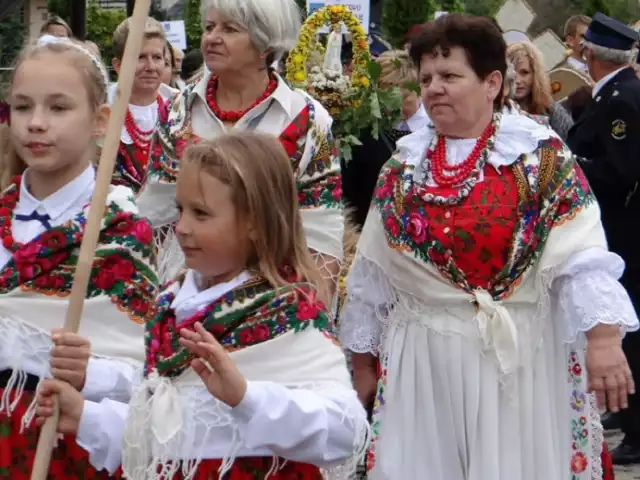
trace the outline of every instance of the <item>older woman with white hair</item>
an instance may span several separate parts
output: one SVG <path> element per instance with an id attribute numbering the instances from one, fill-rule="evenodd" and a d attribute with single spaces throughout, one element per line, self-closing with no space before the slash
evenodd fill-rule
<path id="1" fill-rule="evenodd" d="M 202 7 L 203 31 L 201 47 L 206 67 L 204 76 L 198 83 L 188 88 L 170 104 L 166 118 L 162 119 L 155 136 L 147 179 L 139 198 L 140 208 L 150 219 L 158 235 L 160 276 L 169 279 L 182 265 L 182 255 L 177 245 L 172 225 L 178 218 L 174 207 L 175 183 L 184 147 L 202 138 L 211 139 L 225 132 L 238 130 L 257 131 L 277 136 L 289 155 L 299 188 L 299 202 L 308 244 L 333 287 L 342 253 L 343 223 L 339 163 L 335 154 L 331 129 L 332 119 L 321 105 L 302 91 L 291 89 L 270 66 L 293 46 L 300 30 L 301 13 L 294 0 L 204 0 Z"/>

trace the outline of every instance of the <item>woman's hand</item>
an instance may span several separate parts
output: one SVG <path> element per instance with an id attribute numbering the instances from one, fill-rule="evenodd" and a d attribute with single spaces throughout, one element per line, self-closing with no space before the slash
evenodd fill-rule
<path id="1" fill-rule="evenodd" d="M 54 345 L 51 351 L 51 372 L 52 376 L 59 380 L 67 382 L 73 386 L 76 390 L 80 391 L 84 388 L 88 363 L 91 352 L 91 346 L 88 340 L 76 334 L 60 329 L 56 329 L 52 331 L 52 340 Z"/>
<path id="2" fill-rule="evenodd" d="M 180 343 L 200 358 L 192 360 L 192 368 L 201 378 L 209 391 L 214 397 L 233 408 L 240 404 L 246 394 L 247 383 L 228 353 L 212 335 L 198 322 L 195 326 L 195 332 L 182 328 Z"/>
<path id="3" fill-rule="evenodd" d="M 58 433 L 76 435 L 84 407 L 84 399 L 81 393 L 69 384 L 63 381 L 46 379 L 43 382 L 38 395 L 38 404 L 36 410 L 36 424 L 39 426 L 43 425 L 47 419 L 53 415 L 53 396 L 57 394 L 60 413 L 57 429 Z"/>
<path id="4" fill-rule="evenodd" d="M 587 332 L 588 341 L 586 355 L 586 363 L 589 381 L 589 391 L 596 393 L 598 407 L 603 409 L 606 405 L 610 411 L 615 413 L 628 407 L 628 395 L 635 394 L 635 387 L 632 375 L 625 356 L 622 350 L 620 330 L 618 326 L 600 324 Z"/>

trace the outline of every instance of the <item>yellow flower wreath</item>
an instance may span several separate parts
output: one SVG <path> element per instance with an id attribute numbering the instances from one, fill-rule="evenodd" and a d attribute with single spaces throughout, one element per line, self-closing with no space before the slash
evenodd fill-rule
<path id="1" fill-rule="evenodd" d="M 326 6 L 317 10 L 307 18 L 301 29 L 299 39 L 295 47 L 289 54 L 286 66 L 286 77 L 291 86 L 304 89 L 307 87 L 307 61 L 314 42 L 315 35 L 320 28 L 326 25 L 330 26 L 332 30 L 340 29 L 343 23 L 351 36 L 353 46 L 351 83 L 352 87 L 368 88 L 370 84 L 368 65 L 371 58 L 370 54 L 368 38 L 357 17 L 349 8 L 341 5 Z"/>

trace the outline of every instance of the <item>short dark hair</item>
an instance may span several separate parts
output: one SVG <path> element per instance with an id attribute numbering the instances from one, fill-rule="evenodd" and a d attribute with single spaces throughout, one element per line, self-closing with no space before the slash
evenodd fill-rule
<path id="1" fill-rule="evenodd" d="M 199 48 L 193 50 L 189 52 L 184 56 L 182 65 L 181 76 L 183 80 L 187 81 L 203 66 L 204 60 L 201 50 Z"/>
<path id="2" fill-rule="evenodd" d="M 457 47 L 464 50 L 468 63 L 479 78 L 484 81 L 493 71 L 499 71 L 503 78 L 503 83 L 506 76 L 507 65 L 506 60 L 506 43 L 499 29 L 493 21 L 485 17 L 475 16 L 464 14 L 452 13 L 426 23 L 412 36 L 409 54 L 419 71 L 421 61 L 424 55 L 434 55 L 439 49 L 444 56 L 448 56 L 451 49 Z M 496 108 L 502 105 L 502 99 L 500 94 L 496 100 Z"/>

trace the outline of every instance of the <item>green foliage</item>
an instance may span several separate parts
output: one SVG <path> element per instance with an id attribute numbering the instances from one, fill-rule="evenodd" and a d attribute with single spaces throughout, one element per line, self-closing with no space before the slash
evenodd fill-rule
<path id="1" fill-rule="evenodd" d="M 597 11 L 606 15 L 610 15 L 609 2 L 602 0 L 587 0 L 584 5 L 582 10 L 585 14 L 589 16 L 593 16 Z"/>
<path id="2" fill-rule="evenodd" d="M 71 10 L 71 2 L 68 0 L 48 0 L 47 5 L 48 10 L 51 15 L 56 15 L 62 18 L 67 22 L 71 21 L 70 20 Z"/>
<path id="3" fill-rule="evenodd" d="M 307 1 L 305 0 L 296 0 L 297 5 L 299 6 L 301 10 L 305 13 L 305 17 L 306 15 L 307 5 Z"/>
<path id="4" fill-rule="evenodd" d="M 97 0 L 89 0 L 87 7 L 87 39 L 96 43 L 100 49 L 103 58 L 106 64 L 109 64 L 113 56 L 112 39 L 113 33 L 119 24 L 126 19 L 126 9 L 104 9 L 98 6 Z"/>
<path id="5" fill-rule="evenodd" d="M 443 0 L 441 3 L 440 10 L 445 12 L 452 13 L 462 13 L 466 11 L 465 4 L 458 0 Z"/>
<path id="6" fill-rule="evenodd" d="M 384 38 L 397 48 L 402 48 L 404 43 L 404 37 L 409 30 L 413 25 L 423 23 L 432 17 L 437 8 L 433 0 L 386 0 L 383 6 L 382 19 L 382 27 Z"/>
<path id="7" fill-rule="evenodd" d="M 4 67 L 8 67 L 13 64 L 23 45 L 24 38 L 26 34 L 26 30 L 23 19 L 22 13 L 20 8 L 16 8 L 4 18 L 0 24 L 0 51 L 2 55 L 0 66 Z M 0 99 L 5 99 L 11 76 L 11 70 L 0 71 Z"/>
<path id="8" fill-rule="evenodd" d="M 362 144 L 358 139 L 362 131 L 369 128 L 372 136 L 378 140 L 381 131 L 390 129 L 400 121 L 403 101 L 402 93 L 398 87 L 391 89 L 379 87 L 379 81 L 382 71 L 381 67 L 376 61 L 369 61 L 368 66 L 368 75 L 370 79 L 370 87 L 353 93 L 354 108 L 346 108 L 342 110 L 333 130 L 336 137 L 340 142 L 340 152 L 346 162 L 352 159 L 352 146 Z"/>
<path id="9" fill-rule="evenodd" d="M 188 50 L 199 48 L 202 34 L 202 21 L 200 13 L 200 0 L 185 0 L 183 10 L 183 18 L 185 22 L 185 28 L 188 46 Z"/>
<path id="10" fill-rule="evenodd" d="M 490 17 L 494 17 L 503 5 L 503 0 L 464 0 L 465 12 L 472 15 L 485 16 Z"/>

